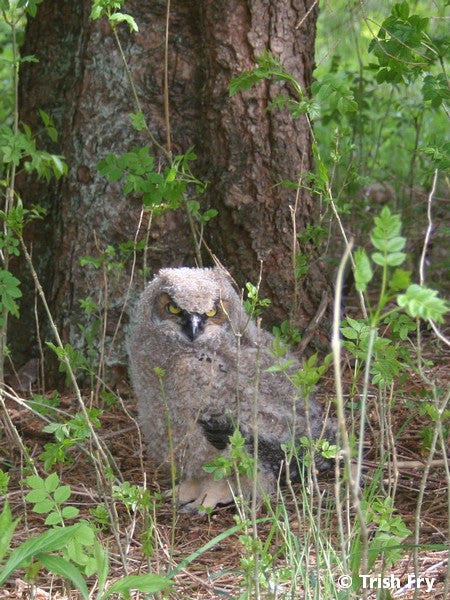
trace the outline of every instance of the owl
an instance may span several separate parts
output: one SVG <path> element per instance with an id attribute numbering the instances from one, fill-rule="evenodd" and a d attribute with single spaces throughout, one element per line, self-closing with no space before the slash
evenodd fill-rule
<path id="1" fill-rule="evenodd" d="M 163 268 L 150 282 L 140 298 L 128 341 L 131 380 L 138 402 L 139 419 L 146 441 L 148 455 L 159 469 L 170 471 L 171 465 L 176 466 L 178 503 L 184 512 L 196 512 L 201 508 L 210 508 L 231 502 L 236 491 L 236 482 L 233 477 L 217 480 L 203 468 L 219 455 L 230 457 L 230 436 L 238 430 L 245 441 L 245 448 L 257 461 L 258 488 L 263 493 L 272 491 L 287 465 L 287 448 L 302 437 L 334 439 L 334 425 L 324 419 L 319 404 L 312 398 L 301 398 L 290 376 L 300 366 L 291 355 L 284 356 L 282 361 L 290 361 L 288 370 L 273 368 L 277 361 L 273 352 L 273 336 L 259 327 L 245 312 L 241 298 L 233 287 L 224 269 L 216 268 Z M 239 489 L 248 494 L 253 486 L 252 478 L 245 476 L 239 478 Z M 299 476 L 300 467 L 297 455 L 288 467 L 291 479 Z M 330 462 L 317 453 L 314 464 L 319 470 L 328 467 Z"/>

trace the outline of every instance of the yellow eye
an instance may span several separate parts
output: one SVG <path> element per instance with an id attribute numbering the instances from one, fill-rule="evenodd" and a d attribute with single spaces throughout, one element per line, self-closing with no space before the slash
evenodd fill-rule
<path id="1" fill-rule="evenodd" d="M 169 302 L 167 305 L 167 309 L 169 313 L 173 315 L 177 315 L 181 313 L 181 308 L 174 303 L 173 302 Z"/>
<path id="2" fill-rule="evenodd" d="M 213 308 L 213 309 L 205 313 L 208 318 L 210 318 L 216 316 L 218 311 L 217 312 L 217 308 Z"/>

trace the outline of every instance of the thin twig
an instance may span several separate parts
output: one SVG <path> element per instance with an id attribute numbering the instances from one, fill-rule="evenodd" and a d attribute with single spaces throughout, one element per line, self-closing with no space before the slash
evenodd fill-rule
<path id="1" fill-rule="evenodd" d="M 433 179 L 432 186 L 427 202 L 427 214 L 428 224 L 423 245 L 419 266 L 419 279 L 420 285 L 424 285 L 425 279 L 425 261 L 431 234 L 433 227 L 431 210 L 432 202 L 436 188 L 437 181 L 438 175 L 438 169 L 435 169 Z"/>
<path id="2" fill-rule="evenodd" d="M 450 389 L 440 405 L 435 406 L 439 414 L 434 430 L 429 450 L 428 457 L 423 469 L 423 473 L 416 502 L 414 534 L 414 549 L 413 553 L 414 569 L 414 573 L 416 580 L 420 576 L 419 567 L 420 534 L 421 524 L 421 516 L 423 502 L 429 473 L 433 459 L 441 429 L 443 416 L 448 404 L 450 400 Z M 417 587 L 414 592 L 414 600 L 418 597 L 420 591 Z M 433 394 L 436 400 L 437 393 L 434 387 Z"/>
<path id="3" fill-rule="evenodd" d="M 170 11 L 170 0 L 167 0 L 166 17 L 165 42 L 164 53 L 164 113 L 166 129 L 166 148 L 171 156 L 171 133 L 170 120 L 169 97 L 168 70 L 168 45 L 169 33 Z"/>
<path id="4" fill-rule="evenodd" d="M 426 67 L 428 63 L 427 62 L 419 63 L 402 59 L 398 56 L 390 54 L 383 48 L 378 40 L 378 36 L 373 31 L 369 23 L 376 25 L 381 30 L 387 33 L 401 45 L 410 51 L 426 59 L 427 58 L 416 49 L 409 46 L 402 40 L 384 27 L 366 16 L 364 6 L 364 1 L 360 0 L 359 2 L 363 19 L 373 39 L 382 53 L 400 63 L 410 66 Z"/>
<path id="5" fill-rule="evenodd" d="M 433 229 L 432 212 L 431 214 L 432 203 L 436 188 L 438 175 L 438 169 L 436 169 L 434 173 L 431 191 L 428 196 L 427 205 L 427 215 L 428 223 L 419 265 L 419 283 L 423 286 L 425 282 L 425 261 L 431 234 Z M 450 346 L 450 341 L 438 328 L 434 321 L 430 320 L 431 327 L 439 339 L 448 346 Z"/>
<path id="6" fill-rule="evenodd" d="M 338 224 L 342 236 L 346 245 L 346 253 L 349 246 L 349 241 L 336 206 L 334 201 L 332 192 L 331 188 L 329 184 L 327 184 L 327 189 L 328 199 L 334 215 Z M 365 304 L 364 297 L 362 292 L 358 292 L 362 312 L 365 319 L 367 319 L 368 315 L 367 310 Z M 349 256 L 353 269 L 355 269 L 356 265 L 352 254 L 350 251 Z"/>
<path id="7" fill-rule="evenodd" d="M 306 328 L 303 334 L 302 339 L 299 345 L 296 354 L 301 357 L 307 346 L 314 335 L 320 322 L 322 319 L 325 313 L 330 301 L 330 299 L 327 291 L 324 291 L 318 308 L 314 316 Z"/>
<path id="8" fill-rule="evenodd" d="M 138 96 L 136 87 L 133 80 L 132 74 L 128 65 L 122 46 L 115 27 L 111 25 L 114 37 L 122 59 L 135 102 L 136 107 L 139 113 L 143 114 L 142 106 Z M 156 139 L 152 133 L 145 119 L 145 128 L 153 144 L 162 152 L 163 152 L 167 159 L 170 161 L 172 157 L 171 152 L 159 143 Z"/>
<path id="9" fill-rule="evenodd" d="M 313 4 L 311 6 L 302 18 L 297 24 L 295 27 L 295 29 L 299 29 L 308 17 L 311 12 L 318 3 L 318 0 L 314 0 Z"/>
<path id="10" fill-rule="evenodd" d="M 137 228 L 135 233 L 134 240 L 133 256 L 131 270 L 127 288 L 117 323 L 111 340 L 109 344 L 109 351 L 107 357 L 107 361 L 109 361 L 114 345 L 115 340 L 120 329 L 125 309 L 126 308 L 131 291 L 136 266 L 137 256 L 136 248 L 138 237 L 141 227 L 145 210 L 145 208 L 142 208 L 140 214 Z M 149 228 L 147 231 L 147 236 L 149 233 Z M 150 221 L 151 224 L 151 218 Z"/>
<path id="11" fill-rule="evenodd" d="M 69 359 L 64 353 L 62 359 L 65 365 L 76 395 L 78 403 L 85 419 L 95 445 L 103 462 L 99 466 L 101 470 L 104 467 L 110 467 L 111 455 L 107 455 L 93 427 L 83 399 L 82 395 Z M 60 336 L 46 299 L 45 295 L 24 241 L 20 237 L 20 242 L 37 291 L 43 304 L 49 323 L 58 346 L 60 349 L 64 350 L 64 345 Z M 120 471 L 116 465 L 114 465 L 117 473 L 120 474 Z"/>

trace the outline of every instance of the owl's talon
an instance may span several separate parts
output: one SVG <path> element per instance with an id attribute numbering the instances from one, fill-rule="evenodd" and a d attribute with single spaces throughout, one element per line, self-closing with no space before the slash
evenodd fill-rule
<path id="1" fill-rule="evenodd" d="M 178 505 L 181 506 L 187 505 L 193 501 L 197 499 L 201 491 L 201 480 L 197 479 L 191 479 L 182 481 L 177 488 Z"/>
<path id="2" fill-rule="evenodd" d="M 195 479 L 194 480 L 184 481 L 179 485 L 179 490 L 178 503 L 181 507 L 179 512 L 188 513 L 198 513 L 205 509 L 204 512 L 214 509 L 218 504 L 229 504 L 233 502 L 234 496 L 227 480 L 221 480 L 217 481 L 210 479 L 205 479 L 201 480 Z M 192 495 L 196 492 L 195 496 Z"/>

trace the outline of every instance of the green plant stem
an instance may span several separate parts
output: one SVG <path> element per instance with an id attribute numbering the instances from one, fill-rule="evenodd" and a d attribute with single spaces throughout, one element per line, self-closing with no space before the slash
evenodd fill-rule
<path id="1" fill-rule="evenodd" d="M 373 155 L 372 162 L 374 165 L 377 164 L 379 151 L 381 147 L 382 143 L 382 135 L 385 123 L 389 115 L 391 109 L 392 101 L 394 94 L 394 88 L 392 87 L 388 98 L 385 112 L 380 120 L 378 129 L 378 133 L 375 145 L 375 151 Z"/>
<path id="2" fill-rule="evenodd" d="M 175 547 L 175 539 L 177 515 L 177 508 L 176 481 L 177 473 L 174 448 L 173 439 L 173 431 L 171 423 L 171 417 L 164 385 L 163 376 L 158 370 L 156 373 L 159 383 L 164 410 L 164 415 L 169 451 L 171 486 L 171 495 L 172 499 L 171 514 L 171 542 L 170 551 L 172 560 L 172 553 Z M 173 563 L 171 559 L 169 563 Z"/>
<path id="3" fill-rule="evenodd" d="M 415 134 L 414 145 L 412 152 L 407 180 L 409 189 L 409 196 L 408 201 L 406 204 L 406 220 L 409 224 L 413 222 L 414 189 L 415 181 L 415 170 L 418 154 L 420 138 L 423 122 L 425 107 L 422 106 L 417 116 L 413 116 L 413 121 L 415 125 Z"/>
<path id="4" fill-rule="evenodd" d="M 368 393 L 370 381 L 370 371 L 374 344 L 377 334 L 377 329 L 372 326 L 369 332 L 369 337 L 365 364 L 363 384 L 363 389 L 361 403 L 360 426 L 358 441 L 357 468 L 355 483 L 354 482 L 355 488 L 359 490 L 361 478 L 362 464 L 365 435 L 366 416 L 367 412 Z"/>
<path id="5" fill-rule="evenodd" d="M 299 241 L 297 237 L 297 230 L 296 217 L 298 208 L 300 189 L 300 181 L 299 179 L 295 200 L 294 207 L 290 206 L 292 225 L 292 253 L 291 257 L 293 274 L 293 295 L 292 308 L 290 314 L 290 322 L 294 326 L 298 308 L 299 284 L 299 279 L 296 275 L 296 264 Z"/>
<path id="6" fill-rule="evenodd" d="M 105 356 L 106 336 L 108 321 L 109 288 L 106 265 L 103 262 L 102 266 L 103 288 L 104 299 L 103 306 L 102 324 L 101 333 L 99 353 L 98 364 L 96 376 L 97 381 L 96 381 L 94 397 L 98 399 L 102 385 L 102 381 L 104 378 Z M 100 249 L 97 237 L 94 230 L 94 238 L 97 249 L 100 253 Z"/>
<path id="7" fill-rule="evenodd" d="M 390 445 L 388 457 L 389 461 L 389 485 L 388 494 L 392 499 L 394 504 L 397 490 L 399 474 L 397 462 L 397 450 L 394 435 L 394 427 L 392 418 L 393 414 L 394 398 L 394 383 L 392 381 L 389 398 L 389 403 L 385 410 L 387 422 L 387 430 L 389 438 L 389 443 Z M 383 456 L 382 458 L 382 464 L 384 463 Z M 391 487 L 391 482 L 393 479 L 393 484 Z M 392 457 L 392 467 L 391 464 L 391 455 Z"/>
<path id="8" fill-rule="evenodd" d="M 335 377 L 336 399 L 337 416 L 338 426 L 342 444 L 342 452 L 347 471 L 348 480 L 354 508 L 359 522 L 359 528 L 361 539 L 361 573 L 368 573 L 368 533 L 362 508 L 359 495 L 360 493 L 352 472 L 350 444 L 346 427 L 344 409 L 344 402 L 342 382 L 341 361 L 340 315 L 343 280 L 346 264 L 350 256 L 353 242 L 351 240 L 346 248 L 338 269 L 334 304 L 332 338 L 331 345 L 333 354 L 333 358 Z M 343 554 L 343 561 L 345 568 L 347 565 L 347 559 L 345 555 L 346 550 L 343 543 L 343 539 L 341 539 L 341 547 Z M 367 590 L 363 590 L 362 598 L 367 597 Z"/>
<path id="9" fill-rule="evenodd" d="M 251 504 L 250 511 L 252 527 L 252 535 L 254 543 L 254 581 L 256 598 L 260 599 L 259 564 L 259 549 L 257 544 L 258 540 L 257 515 L 258 479 L 258 453 L 259 431 L 258 423 L 260 372 L 261 367 L 260 360 L 261 336 L 261 319 L 257 318 L 257 343 L 256 366 L 256 373 L 254 385 L 254 392 L 252 410 L 252 426 L 254 443 L 253 448 L 253 482 Z"/>
<path id="10" fill-rule="evenodd" d="M 329 184 L 327 184 L 327 192 L 328 200 L 332 209 L 334 215 L 338 224 L 340 231 L 346 245 L 346 251 L 350 247 L 350 243 L 348 239 L 336 206 L 334 202 L 331 188 Z M 364 318 L 367 318 L 367 310 L 365 304 L 364 297 L 362 292 L 358 292 L 360 303 Z M 353 269 L 355 269 L 355 262 L 350 249 L 349 255 L 348 256 L 352 264 Z"/>
<path id="11" fill-rule="evenodd" d="M 19 72 L 19 62 L 17 38 L 16 25 L 17 24 L 14 20 L 8 21 L 5 12 L 2 10 L 5 21 L 11 28 L 12 40 L 13 64 L 13 135 L 17 137 L 18 131 L 19 119 L 18 96 Z M 7 340 L 8 308 L 3 305 L 1 317 L 3 322 L 0 333 L 0 381 L 4 381 L 4 362 Z M 16 165 L 13 160 L 7 178 L 8 185 L 6 190 L 5 205 L 4 213 L 8 216 L 14 205 Z M 5 247 L 3 257 L 3 267 L 5 271 L 9 271 L 9 256 L 8 249 Z M 8 223 L 4 222 L 4 234 L 6 238 L 9 233 Z"/>
<path id="12" fill-rule="evenodd" d="M 358 97 L 363 99 L 364 91 L 364 67 L 361 55 L 358 38 L 355 30 L 353 5 L 350 2 L 350 19 L 351 25 L 350 25 L 358 66 Z M 357 147 L 357 164 L 360 165 L 362 172 L 365 172 L 366 166 L 363 162 L 362 158 L 363 156 L 363 143 L 364 127 L 362 123 L 361 115 L 358 115 L 354 132 L 354 136 L 357 136 L 358 140 Z"/>
<path id="13" fill-rule="evenodd" d="M 439 439 L 441 446 L 445 472 L 446 477 L 447 489 L 447 526 L 448 540 L 450 540 L 450 473 L 449 460 L 446 451 L 447 442 L 444 438 L 442 427 L 442 422 L 440 421 L 438 422 L 439 430 Z M 445 581 L 444 592 L 443 598 L 450 596 L 450 546 L 448 551 L 447 568 L 447 572 Z"/>
<path id="14" fill-rule="evenodd" d="M 371 318 L 371 327 L 378 327 L 380 320 L 380 315 L 383 308 L 386 304 L 386 291 L 388 279 L 388 267 L 385 261 L 383 265 L 382 276 L 382 280 L 380 294 L 379 292 L 378 304 L 374 314 Z M 384 252 L 384 256 L 387 257 L 387 252 Z"/>

